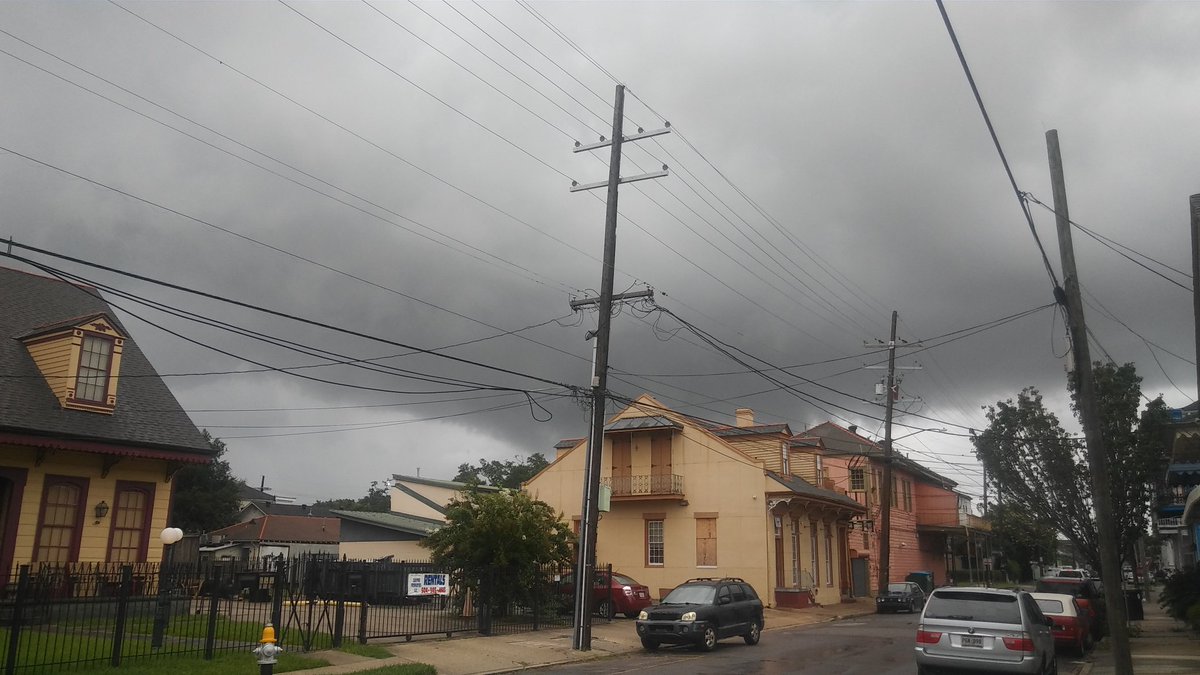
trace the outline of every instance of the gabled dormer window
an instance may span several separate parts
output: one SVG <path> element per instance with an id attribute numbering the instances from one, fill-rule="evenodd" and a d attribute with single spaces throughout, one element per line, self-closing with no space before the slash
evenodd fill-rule
<path id="1" fill-rule="evenodd" d="M 72 319 L 42 327 L 22 337 L 28 351 L 51 390 L 64 408 L 111 414 L 117 403 L 117 384 L 125 338 L 115 327 L 113 322 L 105 313 Z"/>

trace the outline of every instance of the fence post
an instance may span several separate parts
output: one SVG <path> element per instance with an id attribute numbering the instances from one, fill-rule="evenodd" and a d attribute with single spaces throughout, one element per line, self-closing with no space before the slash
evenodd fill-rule
<path id="1" fill-rule="evenodd" d="M 345 617 L 345 600 L 347 581 L 347 563 L 336 563 L 331 564 L 336 573 L 336 587 L 337 597 L 335 613 L 332 647 L 336 649 L 342 647 Z"/>
<path id="2" fill-rule="evenodd" d="M 121 569 L 121 580 L 118 592 L 118 601 L 117 605 L 110 663 L 114 667 L 120 667 L 127 614 L 129 597 L 132 589 L 132 566 L 124 565 Z"/>
<path id="3" fill-rule="evenodd" d="M 171 583 L 168 565 L 160 562 L 158 569 L 158 586 L 157 599 L 152 630 L 151 649 L 161 649 L 164 642 L 165 631 L 169 618 L 171 606 L 171 600 L 169 594 Z"/>
<path id="4" fill-rule="evenodd" d="M 211 590 L 209 612 L 204 648 L 204 660 L 213 660 L 214 654 L 217 626 L 218 619 L 219 599 L 218 589 L 215 584 Z"/>
<path id="5" fill-rule="evenodd" d="M 491 634 L 491 600 L 492 570 L 488 569 L 481 577 L 479 587 L 477 613 L 477 629 L 480 635 L 487 636 Z"/>
<path id="6" fill-rule="evenodd" d="M 532 595 L 533 623 L 533 631 L 540 631 L 541 598 L 546 586 L 547 566 L 543 565 L 538 565 L 536 569 L 533 588 L 531 589 Z"/>
<path id="7" fill-rule="evenodd" d="M 16 594 L 13 605 L 8 648 L 5 670 L 6 675 L 11 675 L 15 674 L 23 617 L 23 610 L 28 598 L 29 588 L 29 565 L 20 565 Z"/>
<path id="8" fill-rule="evenodd" d="M 271 616 L 272 624 L 276 629 L 282 642 L 284 628 L 283 624 L 282 609 L 287 582 L 287 563 L 281 553 L 276 562 L 273 589 Z"/>
<path id="9" fill-rule="evenodd" d="M 369 567 L 364 570 L 360 587 L 360 598 L 359 617 L 358 638 L 359 644 L 363 645 L 367 644 L 368 607 L 368 588 L 372 585 L 369 581 L 368 576 L 373 573 L 373 568 Z"/>

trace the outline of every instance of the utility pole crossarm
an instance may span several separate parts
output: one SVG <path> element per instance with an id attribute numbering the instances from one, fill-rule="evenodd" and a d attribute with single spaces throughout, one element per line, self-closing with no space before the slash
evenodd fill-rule
<path id="1" fill-rule="evenodd" d="M 664 128 L 650 131 L 645 131 L 639 127 L 638 133 L 630 136 L 624 136 L 622 142 L 632 142 L 670 133 L 670 123 L 666 122 Z M 573 151 L 576 153 L 607 147 L 611 145 L 612 141 L 602 138 L 599 142 L 590 144 L 582 145 L 577 142 Z"/>
<path id="2" fill-rule="evenodd" d="M 654 293 L 654 289 L 645 289 L 645 290 L 616 294 L 612 295 L 612 302 L 618 302 L 633 299 L 646 298 L 653 299 Z M 571 310 L 577 310 L 583 307 L 600 304 L 600 298 L 596 297 L 591 297 L 569 301 Z"/>
<path id="3" fill-rule="evenodd" d="M 663 164 L 663 169 L 659 171 L 645 173 L 627 177 L 623 177 L 618 180 L 619 184 L 631 183 L 649 179 L 665 177 L 669 175 L 669 171 L 667 166 Z M 584 184 L 573 182 L 569 192 L 577 192 L 600 188 L 606 188 L 611 184 L 607 180 Z"/>

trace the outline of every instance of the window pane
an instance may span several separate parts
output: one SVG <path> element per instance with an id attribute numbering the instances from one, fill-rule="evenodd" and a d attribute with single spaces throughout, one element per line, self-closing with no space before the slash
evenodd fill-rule
<path id="1" fill-rule="evenodd" d="M 115 500 L 116 508 L 114 509 L 112 542 L 107 559 L 111 562 L 143 562 L 143 544 L 147 542 L 146 518 L 148 510 L 148 492 L 138 489 L 124 489 L 119 492 Z"/>
<path id="2" fill-rule="evenodd" d="M 659 520 L 646 521 L 647 529 L 647 560 L 649 565 L 663 565 L 665 560 L 664 553 L 663 521 Z"/>
<path id="3" fill-rule="evenodd" d="M 39 531 L 37 548 L 33 559 L 38 562 L 64 563 L 71 562 L 71 545 L 74 540 L 80 502 L 80 487 L 67 483 L 55 483 L 46 487 L 43 518 Z"/>

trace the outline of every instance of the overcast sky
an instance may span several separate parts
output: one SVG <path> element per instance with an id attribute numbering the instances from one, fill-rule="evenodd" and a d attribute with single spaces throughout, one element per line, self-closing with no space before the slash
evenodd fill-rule
<path id="1" fill-rule="evenodd" d="M 623 176 L 669 167 L 670 176 L 621 187 L 615 290 L 654 287 L 658 305 L 730 346 L 756 368 L 796 366 L 765 379 L 709 347 L 674 318 L 641 303 L 623 308 L 613 323 L 610 389 L 629 396 L 648 391 L 673 409 L 729 424 L 735 407 L 752 407 L 760 423 L 786 422 L 797 432 L 828 419 L 882 436 L 879 355 L 863 344 L 887 338 L 891 310 L 900 312 L 900 338 L 932 348 L 901 357 L 903 380 L 895 436 L 927 428 L 896 446 L 976 496 L 983 491 L 967 434 L 987 425 L 981 408 L 1035 385 L 1073 431 L 1065 390 L 1066 338 L 1061 316 L 1050 307 L 993 327 L 992 322 L 1052 303 L 1052 284 L 934 3 L 686 2 L 372 2 L 3 2 L 0 6 L 0 236 L 28 245 L 352 331 L 356 336 L 209 300 L 15 247 L 13 253 L 208 321 L 207 326 L 109 292 L 108 298 L 197 425 L 226 440 L 237 475 L 303 501 L 365 494 L 368 483 L 398 473 L 450 479 L 460 463 L 552 453 L 556 440 L 586 435 L 587 411 L 560 385 L 587 386 L 595 311 L 571 312 L 568 302 L 600 289 L 604 191 L 569 193 L 569 186 L 607 178 L 608 150 L 573 154 L 572 146 L 610 135 L 615 84 L 626 84 L 625 133 L 670 125 L 675 133 L 626 145 Z M 1075 245 L 1096 357 L 1136 363 L 1146 393 L 1179 407 L 1196 399 L 1187 198 L 1200 190 L 1199 3 L 949 3 L 947 9 L 1020 189 L 1051 205 L 1045 131 L 1059 130 L 1072 219 L 1125 249 L 1123 257 L 1076 229 Z M 1053 215 L 1034 203 L 1031 211 L 1055 275 L 1061 277 Z M 301 352 L 245 336 L 245 330 L 290 342 Z M 416 346 L 475 363 L 409 352 Z"/>

